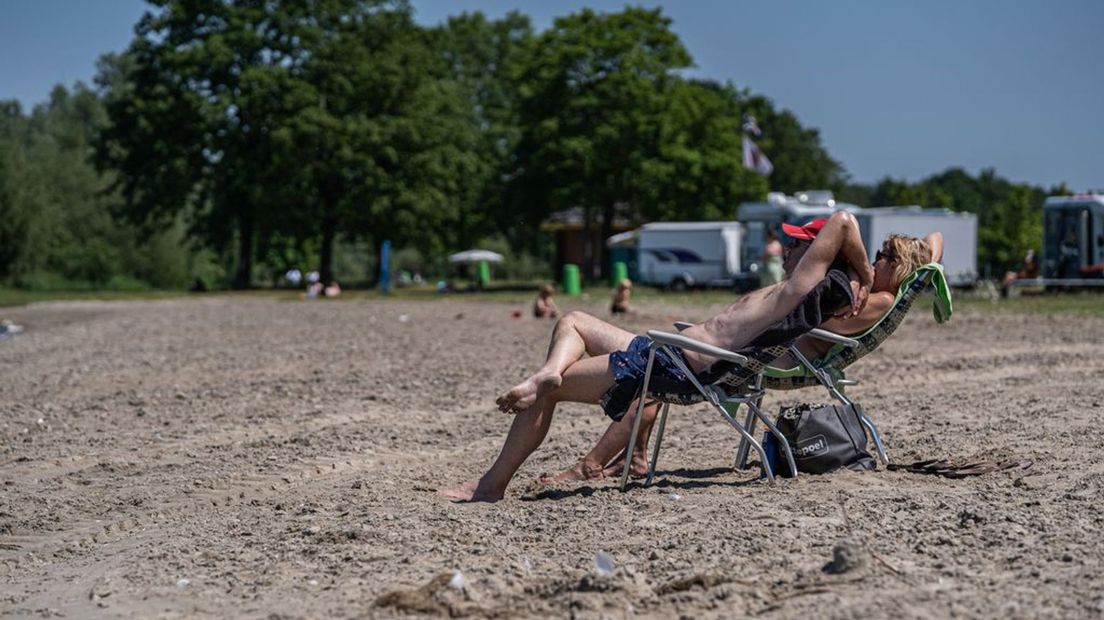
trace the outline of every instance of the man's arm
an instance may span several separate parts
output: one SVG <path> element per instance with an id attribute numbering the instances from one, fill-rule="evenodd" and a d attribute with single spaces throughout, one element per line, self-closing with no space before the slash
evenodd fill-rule
<path id="1" fill-rule="evenodd" d="M 786 284 L 787 288 L 798 295 L 803 296 L 813 289 L 824 276 L 838 255 L 842 255 L 855 271 L 859 282 L 859 291 L 855 296 L 851 314 L 856 316 L 865 304 L 873 281 L 873 270 L 862 242 L 857 221 L 854 216 L 847 212 L 837 211 L 830 218 L 803 256 Z"/>

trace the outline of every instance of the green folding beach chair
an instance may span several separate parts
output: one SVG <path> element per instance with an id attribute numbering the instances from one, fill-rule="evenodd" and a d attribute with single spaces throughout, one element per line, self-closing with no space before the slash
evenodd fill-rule
<path id="1" fill-rule="evenodd" d="M 756 421 L 763 421 L 775 438 L 795 477 L 797 470 L 789 444 L 761 408 L 766 389 L 797 389 L 814 385 L 823 385 L 840 401 L 850 405 L 842 390 L 846 386 L 858 383 L 844 378 L 843 369 L 875 348 L 897 329 L 919 294 L 930 285 L 936 289 L 935 317 L 940 322 L 947 320 L 952 312 L 950 295 L 941 265 L 931 263 L 920 268 L 901 283 L 893 306 L 879 322 L 862 334 L 850 337 L 841 336 L 824 330 L 813 330 L 812 334 L 836 344 L 825 356 L 811 362 L 794 346 L 780 346 L 734 352 L 715 347 L 675 334 L 654 330 L 647 332 L 653 341 L 641 393 L 663 403 L 657 422 L 656 441 L 650 457 L 645 487 L 653 482 L 670 404 L 685 405 L 708 401 L 741 436 L 737 457 L 737 467 L 746 468 L 747 453 L 753 448 L 759 454 L 765 477 L 773 483 L 774 477 L 761 444 L 753 436 Z M 725 375 L 708 385 L 699 384 L 688 368 L 682 368 L 699 392 L 690 394 L 666 394 L 647 391 L 655 352 L 667 348 L 673 361 L 681 367 L 680 357 L 672 353 L 679 348 L 700 352 L 730 363 L 732 367 Z M 633 452 L 646 398 L 639 398 L 627 454 Z M 789 351 L 801 364 L 793 369 L 770 368 L 768 364 Z M 873 437 L 881 460 L 889 462 L 876 426 L 864 415 L 862 421 Z M 620 486 L 623 491 L 627 486 L 630 460 L 626 457 Z M 749 409 L 742 424 L 737 418 L 741 405 Z M 692 324 L 680 322 L 674 326 L 681 331 Z"/>
<path id="2" fill-rule="evenodd" d="M 820 329 L 812 330 L 809 335 L 835 344 L 826 354 L 815 360 L 810 360 L 798 350 L 796 345 L 790 347 L 788 352 L 799 364 L 791 368 L 766 367 L 760 377 L 755 380 L 755 387 L 767 390 L 791 390 L 820 385 L 826 388 L 833 398 L 846 405 L 852 404 L 844 393 L 847 386 L 858 385 L 857 380 L 847 378 L 844 371 L 851 364 L 874 350 L 898 328 L 921 293 L 930 286 L 934 289 L 933 313 L 937 322 L 942 323 L 950 319 L 953 309 L 951 297 L 942 266 L 936 263 L 928 263 L 911 274 L 901 283 L 893 306 L 876 324 L 860 335 L 844 336 Z M 860 412 L 860 420 L 869 432 L 874 442 L 880 460 L 885 464 L 890 463 L 883 441 L 873 421 Z M 737 452 L 737 468 L 746 469 L 749 445 L 742 439 Z M 745 428 L 752 435 L 757 417 L 749 411 L 745 421 Z M 728 408 L 731 415 L 736 415 L 740 403 L 736 403 Z M 755 403 L 758 410 L 761 400 Z"/>

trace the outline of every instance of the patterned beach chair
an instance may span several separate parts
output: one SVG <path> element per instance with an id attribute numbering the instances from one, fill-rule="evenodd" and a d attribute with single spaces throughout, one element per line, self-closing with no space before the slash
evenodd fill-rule
<path id="1" fill-rule="evenodd" d="M 878 323 L 859 336 L 845 337 L 822 330 L 813 330 L 812 335 L 835 343 L 828 353 L 815 361 L 809 361 L 794 345 L 742 350 L 738 353 L 716 348 L 679 335 L 655 330 L 647 332 L 653 341 L 642 391 L 663 404 L 659 414 L 655 445 L 651 454 L 645 487 L 653 481 L 670 404 L 687 405 L 707 401 L 741 436 L 736 465 L 744 469 L 750 449 L 756 449 L 765 475 L 773 483 L 774 475 L 761 444 L 753 436 L 756 421 L 762 421 L 775 438 L 795 476 L 797 469 L 788 443 L 770 419 L 760 408 L 766 389 L 795 389 L 823 384 L 835 397 L 848 404 L 843 388 L 858 382 L 845 379 L 843 369 L 875 348 L 895 331 L 920 293 L 930 285 L 936 288 L 935 317 L 940 322 L 947 320 L 951 313 L 949 290 L 940 265 L 932 263 L 920 268 L 901 283 L 893 306 Z M 709 385 L 700 385 L 687 368 L 681 368 L 691 379 L 699 393 L 690 394 L 666 394 L 646 391 L 655 352 L 664 348 L 681 348 L 711 355 L 730 364 L 730 370 Z M 631 454 L 635 446 L 645 400 L 641 398 L 638 402 L 627 454 Z M 791 369 L 772 368 L 768 365 L 788 351 L 801 365 Z M 880 436 L 871 420 L 864 415 L 863 423 L 873 436 L 880 458 L 888 462 Z M 626 459 L 621 482 L 622 491 L 627 487 L 630 459 Z M 749 408 L 742 424 L 737 417 L 741 406 Z M 675 323 L 680 332 L 690 323 Z M 672 359 L 681 366 L 677 356 L 670 351 Z"/>
<path id="2" fill-rule="evenodd" d="M 847 378 L 844 369 L 874 350 L 892 335 L 904 320 L 917 298 L 929 287 L 934 289 L 933 315 L 939 324 L 950 319 L 953 309 L 951 297 L 941 264 L 931 263 L 921 267 L 911 274 L 901 283 L 893 306 L 876 324 L 863 333 L 847 337 L 820 329 L 813 330 L 809 335 L 833 343 L 833 347 L 824 355 L 811 361 L 799 351 L 796 346 L 791 346 L 788 352 L 799 364 L 790 368 L 766 367 L 760 377 L 756 379 L 755 386 L 767 390 L 792 390 L 821 385 L 837 400 L 846 405 L 852 404 L 845 394 L 845 387 L 859 384 L 857 380 Z M 889 464 L 889 459 L 877 428 L 869 417 L 860 413 L 860 420 L 869 432 L 883 464 Z M 749 444 L 742 440 L 737 452 L 737 467 L 744 470 L 747 466 Z M 750 433 L 754 432 L 755 421 L 758 417 L 750 411 L 745 419 L 745 427 Z M 729 406 L 729 413 L 734 416 L 739 405 Z"/>

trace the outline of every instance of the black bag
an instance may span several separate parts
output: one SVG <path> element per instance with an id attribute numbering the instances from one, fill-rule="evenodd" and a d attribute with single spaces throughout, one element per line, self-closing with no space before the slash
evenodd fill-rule
<path id="1" fill-rule="evenodd" d="M 866 449 L 868 437 L 858 415 L 862 410 L 860 405 L 847 406 L 840 404 L 824 405 L 803 404 L 781 410 L 776 424 L 789 443 L 799 472 L 822 474 L 844 467 L 854 470 L 876 470 L 876 461 Z M 779 450 L 775 474 L 785 476 L 791 476 L 787 459 Z"/>

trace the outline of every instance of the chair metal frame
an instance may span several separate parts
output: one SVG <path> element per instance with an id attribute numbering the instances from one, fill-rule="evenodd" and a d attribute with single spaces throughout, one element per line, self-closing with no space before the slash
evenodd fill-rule
<path id="1" fill-rule="evenodd" d="M 767 479 L 773 483 L 775 478 L 763 447 L 724 405 L 748 405 L 750 424 L 754 425 L 756 420 L 761 420 L 775 437 L 785 456 L 795 477 L 797 471 L 792 450 L 779 429 L 759 407 L 764 393 L 758 386 L 739 395 L 729 395 L 717 384 L 703 385 L 677 353 L 676 349 L 690 350 L 740 365 L 748 363 L 748 357 L 677 334 L 650 329 L 646 334 L 652 339 L 643 383 L 638 400 L 631 434 L 625 458 L 620 487 L 623 492 L 627 487 L 632 455 L 642 419 L 656 353 L 663 350 L 708 402 L 741 436 L 741 446 L 747 445 L 754 448 L 760 456 Z M 659 416 L 656 440 L 649 463 L 648 474 L 644 484 L 648 487 L 653 482 L 670 403 L 664 401 Z M 676 323 L 676 328 L 683 329 L 690 324 Z"/>

